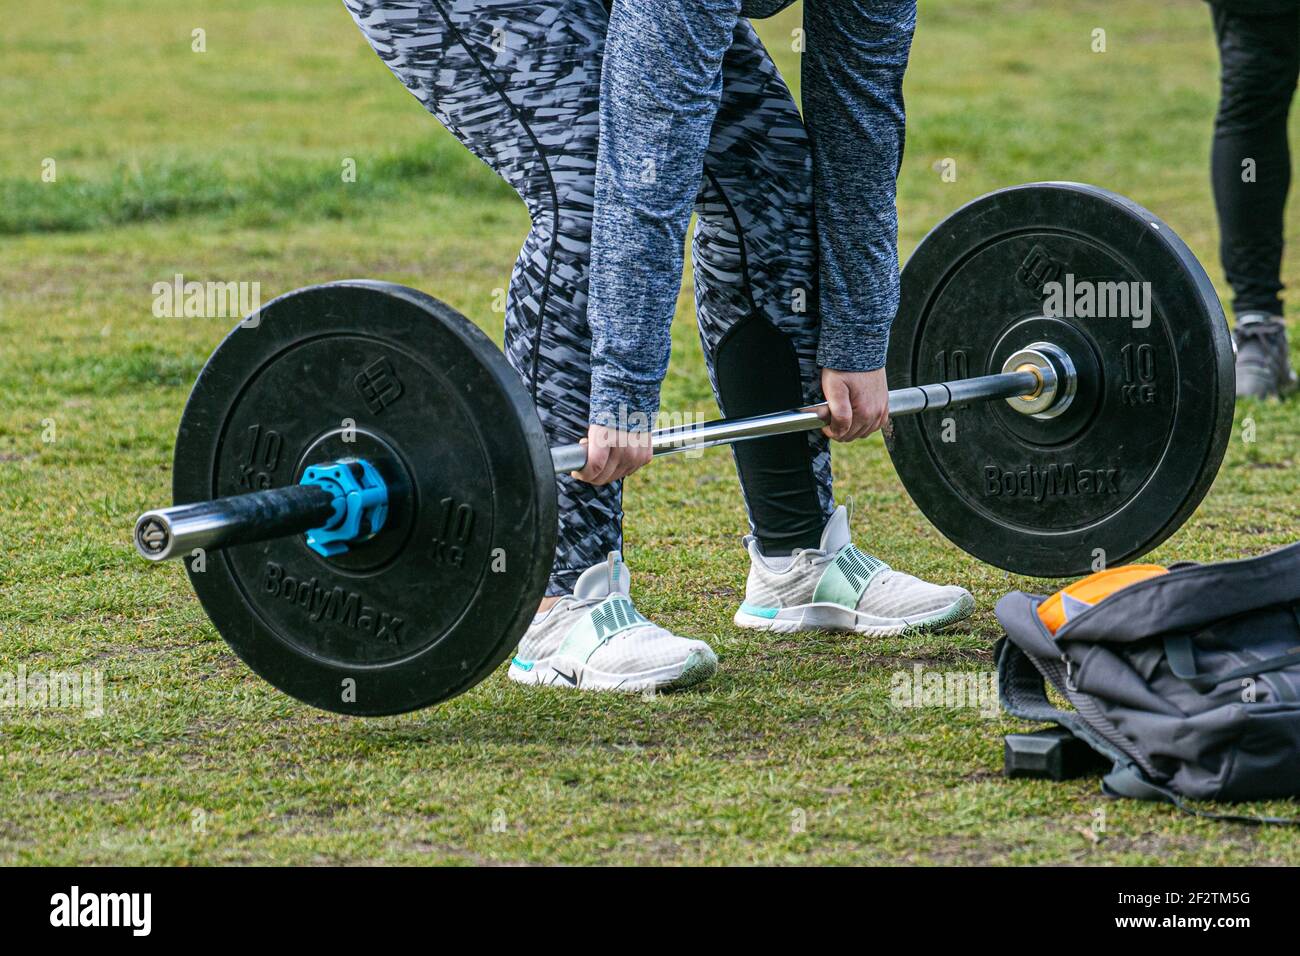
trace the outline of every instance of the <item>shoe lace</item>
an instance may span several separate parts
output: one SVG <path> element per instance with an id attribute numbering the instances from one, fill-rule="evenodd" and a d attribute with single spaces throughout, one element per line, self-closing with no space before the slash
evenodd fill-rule
<path id="1" fill-rule="evenodd" d="M 1273 321 L 1258 321 L 1238 325 L 1235 330 L 1235 334 L 1239 343 L 1251 341 L 1270 343 L 1284 333 L 1284 328 L 1280 323 Z"/>

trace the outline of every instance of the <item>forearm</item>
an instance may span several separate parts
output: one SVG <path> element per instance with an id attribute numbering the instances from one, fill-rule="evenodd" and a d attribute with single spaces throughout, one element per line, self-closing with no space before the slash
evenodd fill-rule
<path id="1" fill-rule="evenodd" d="M 592 252 L 587 315 L 592 334 L 591 423 L 634 429 L 647 428 L 658 409 L 660 387 L 669 359 L 671 326 L 681 281 L 685 235 L 701 179 L 704 156 L 721 92 L 721 66 L 739 14 L 739 0 L 614 0 L 601 78 L 600 134 L 593 213 Z"/>
<path id="2" fill-rule="evenodd" d="M 902 84 L 916 18 L 916 0 L 807 0 L 804 12 L 807 46 L 803 61 L 802 95 L 805 119 L 813 146 L 814 197 L 819 239 L 819 293 L 821 332 L 817 362 L 823 367 L 849 371 L 870 371 L 884 366 L 890 325 L 898 307 L 899 270 L 897 244 L 896 182 L 904 146 L 904 112 Z"/>

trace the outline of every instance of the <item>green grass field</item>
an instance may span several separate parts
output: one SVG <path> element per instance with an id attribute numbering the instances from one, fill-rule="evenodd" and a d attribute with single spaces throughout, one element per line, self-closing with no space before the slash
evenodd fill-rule
<path id="1" fill-rule="evenodd" d="M 914 668 L 988 673 L 998 632 L 991 605 L 1007 590 L 1057 587 L 978 564 L 929 526 L 899 486 L 879 436 L 837 452 L 837 488 L 857 499 L 857 543 L 909 572 L 970 587 L 980 606 L 968 627 L 936 635 L 872 641 L 846 636 L 756 637 L 730 624 L 744 581 L 744 514 L 727 452 L 659 463 L 628 483 L 626 536 L 640 610 L 667 626 L 711 641 L 722 669 L 701 691 L 644 699 L 521 690 L 499 673 L 452 703 L 398 718 L 364 721 L 309 710 L 252 676 L 208 624 L 180 569 L 135 560 L 128 533 L 139 510 L 169 501 L 171 441 L 190 384 L 228 321 L 154 318 L 152 284 L 170 279 L 260 281 L 264 299 L 310 282 L 365 275 L 414 285 L 450 302 L 500 340 L 502 316 L 491 308 L 527 226 L 523 206 L 428 117 L 366 46 L 341 4 L 295 0 L 78 1 L 7 21 L 0 46 L 0 671 L 99 670 L 107 685 L 103 716 L 27 708 L 0 710 L 0 863 L 875 863 L 1298 864 L 1300 847 L 1289 832 L 1198 821 L 1163 807 L 1102 799 L 1096 781 L 1014 783 L 1001 777 L 1001 734 L 1022 725 L 972 709 L 891 707 L 891 675 Z M 910 125 L 900 188 L 903 255 L 948 210 L 995 187 L 1037 179 L 1074 179 L 1104 184 L 1152 208 L 1184 235 L 1224 293 L 1206 165 L 1218 75 L 1207 10 L 1199 2 L 926 0 L 906 86 Z M 1201 510 L 1152 560 L 1221 559 L 1259 553 L 1299 537 L 1300 404 L 1242 404 L 1223 470 Z M 691 313 L 689 278 L 679 311 L 664 409 L 713 411 Z M 795 10 L 760 26 L 774 54 L 796 85 Z M 1285 281 L 1300 285 L 1299 219 L 1290 216 Z M 955 158 L 958 180 L 943 183 L 935 166 Z M 1107 52 L 1089 49 L 1097 27 L 1106 30 Z M 206 30 L 206 53 L 191 51 L 196 28 Z M 341 181 L 345 160 L 356 161 L 357 182 Z"/>

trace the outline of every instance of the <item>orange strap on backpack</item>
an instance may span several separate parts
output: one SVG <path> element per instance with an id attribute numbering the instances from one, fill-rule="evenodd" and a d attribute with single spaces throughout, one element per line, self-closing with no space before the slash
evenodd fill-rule
<path id="1" fill-rule="evenodd" d="M 1131 564 L 1107 569 L 1085 577 L 1056 592 L 1038 606 L 1038 616 L 1052 635 L 1066 622 L 1117 591 L 1143 580 L 1167 573 L 1167 569 L 1161 566 L 1148 564 Z"/>

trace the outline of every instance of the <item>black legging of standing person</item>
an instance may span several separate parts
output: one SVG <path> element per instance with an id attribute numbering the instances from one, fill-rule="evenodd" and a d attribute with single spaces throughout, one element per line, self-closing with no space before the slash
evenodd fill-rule
<path id="1" fill-rule="evenodd" d="M 1238 316 L 1251 311 L 1281 316 L 1281 266 L 1283 247 L 1283 212 L 1292 175 L 1286 122 L 1300 72 L 1300 0 L 1222 0 L 1210 4 L 1221 61 L 1221 90 L 1212 146 L 1212 181 L 1220 229 L 1220 254 L 1226 277 L 1234 292 L 1233 310 Z"/>

